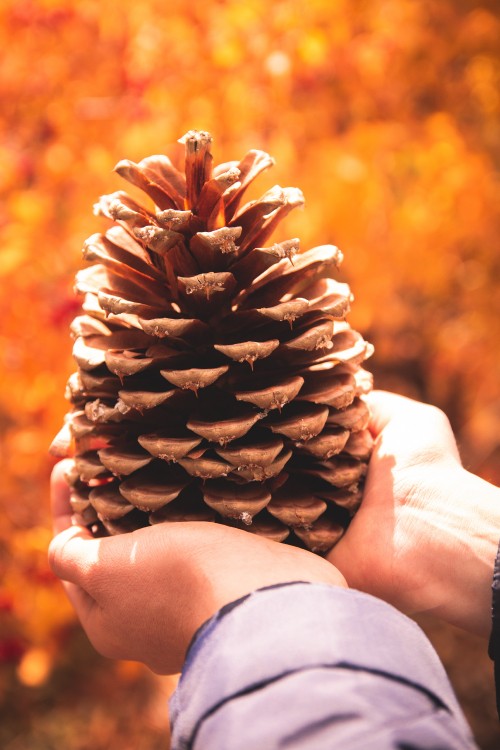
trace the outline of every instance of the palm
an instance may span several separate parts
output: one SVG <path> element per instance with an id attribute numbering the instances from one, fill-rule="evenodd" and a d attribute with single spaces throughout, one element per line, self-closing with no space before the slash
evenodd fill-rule
<path id="1" fill-rule="evenodd" d="M 446 545 L 446 540 L 437 535 L 442 507 L 435 488 L 443 484 L 442 478 L 460 467 L 455 441 L 446 417 L 436 409 L 403 399 L 397 399 L 398 416 L 388 419 L 380 406 L 389 394 L 375 394 L 371 404 L 375 407 L 372 428 L 378 440 L 370 463 L 362 505 L 341 542 L 330 552 L 328 559 L 340 569 L 350 585 L 381 597 L 406 610 L 415 611 L 428 607 L 429 598 L 434 595 L 429 590 L 429 559 L 436 551 L 434 542 Z"/>

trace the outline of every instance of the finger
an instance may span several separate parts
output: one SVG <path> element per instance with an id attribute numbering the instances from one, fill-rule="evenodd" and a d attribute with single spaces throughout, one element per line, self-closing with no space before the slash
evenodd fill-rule
<path id="1" fill-rule="evenodd" d="M 69 501 L 70 497 L 70 489 L 66 480 L 65 476 L 73 464 L 70 458 L 57 463 L 54 467 L 52 472 L 50 485 L 51 489 L 51 504 L 54 534 L 56 534 L 65 529 L 71 526 L 71 519 L 73 512 Z"/>
<path id="2" fill-rule="evenodd" d="M 397 420 L 407 419 L 406 415 L 409 409 L 414 409 L 419 403 L 401 395 L 380 390 L 375 390 L 364 396 L 365 400 L 370 408 L 371 416 L 369 425 L 369 429 L 375 437 L 379 435 L 389 422 Z"/>
<path id="3" fill-rule="evenodd" d="M 415 460 L 418 455 L 420 462 L 430 461 L 445 455 L 455 461 L 460 461 L 458 449 L 448 418 L 439 408 L 396 394 L 383 391 L 374 391 L 365 396 L 371 412 L 369 428 L 375 438 L 381 438 L 385 450 L 399 456 L 412 453 Z"/>
<path id="4" fill-rule="evenodd" d="M 98 561 L 99 540 L 93 538 L 91 534 L 86 528 L 79 526 L 72 526 L 57 534 L 50 544 L 48 554 L 50 566 L 55 575 L 64 580 L 86 589 L 89 584 L 89 575 L 93 565 Z"/>

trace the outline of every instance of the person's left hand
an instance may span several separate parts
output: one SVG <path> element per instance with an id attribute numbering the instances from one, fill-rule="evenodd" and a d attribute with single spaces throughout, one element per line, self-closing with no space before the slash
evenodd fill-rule
<path id="1" fill-rule="evenodd" d="M 164 523 L 123 535 L 95 539 L 85 527 L 72 525 L 68 488 L 64 478 L 65 461 L 56 465 L 52 474 L 51 489 L 55 537 L 50 545 L 49 558 L 53 572 L 63 580 L 68 595 L 91 642 L 98 651 L 107 657 L 141 661 L 161 675 L 180 671 L 190 642 L 197 629 L 221 607 L 261 587 L 297 580 L 347 586 L 344 577 L 326 560 L 303 550 L 274 542 L 244 531 L 208 522 Z"/>

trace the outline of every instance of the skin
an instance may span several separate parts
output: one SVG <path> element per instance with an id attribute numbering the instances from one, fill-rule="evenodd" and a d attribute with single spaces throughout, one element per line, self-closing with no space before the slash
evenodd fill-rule
<path id="1" fill-rule="evenodd" d="M 344 577 L 326 560 L 297 548 L 281 545 L 246 532 L 216 524 L 198 522 L 162 524 L 121 536 L 93 539 L 87 529 L 72 525 L 68 488 L 64 479 L 65 461 L 54 467 L 51 484 L 55 538 L 50 545 L 49 560 L 54 573 L 62 579 L 67 593 L 91 642 L 100 653 L 107 657 L 141 661 L 160 674 L 176 673 L 181 670 L 190 641 L 197 629 L 223 606 L 260 587 L 297 580 L 346 586 Z"/>
<path id="2" fill-rule="evenodd" d="M 86 528 L 72 525 L 64 461 L 54 467 L 51 485 L 55 537 L 50 546 L 49 559 L 54 573 L 61 578 L 91 643 L 104 656 L 142 661 L 157 673 L 167 674 L 180 671 L 189 644 L 198 627 L 224 605 L 262 586 L 299 580 L 354 587 L 380 597 L 407 612 L 433 611 L 441 618 L 487 637 L 491 626 L 491 580 L 500 531 L 500 490 L 466 471 L 461 464 L 453 434 L 444 413 L 433 407 L 388 393 L 375 392 L 368 397 L 372 413 L 370 428 L 377 442 L 369 467 L 363 503 L 347 532 L 326 559 L 231 528 L 209 523 L 163 524 L 122 536 L 93 539 Z"/>
<path id="3" fill-rule="evenodd" d="M 500 533 L 500 489 L 464 470 L 448 419 L 439 409 L 387 392 L 375 391 L 367 397 L 372 413 L 370 428 L 377 442 L 370 463 L 362 505 L 341 542 L 328 554 L 328 559 L 342 571 L 349 585 L 379 597 L 410 613 L 431 611 L 446 621 L 486 637 L 491 631 L 491 582 Z"/>

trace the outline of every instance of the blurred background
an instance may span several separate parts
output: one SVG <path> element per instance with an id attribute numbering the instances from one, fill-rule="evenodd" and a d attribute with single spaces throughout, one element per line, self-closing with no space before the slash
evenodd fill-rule
<path id="1" fill-rule="evenodd" d="M 338 244 L 346 255 L 340 278 L 349 282 L 356 298 L 349 321 L 376 345 L 370 365 L 378 385 L 436 404 L 446 411 L 456 432 L 465 466 L 492 482 L 500 483 L 500 352 L 500 8 L 498 1 L 444 0 L 208 0 L 202 3 L 154 0 L 4 0 L 0 5 L 0 356 L 0 443 L 2 470 L 0 486 L 0 746 L 5 750 L 168 750 L 167 696 L 175 680 L 155 678 L 134 663 L 112 663 L 98 657 L 87 643 L 45 561 L 49 539 L 48 482 L 52 463 L 46 451 L 65 414 L 64 385 L 73 369 L 68 325 L 80 306 L 72 294 L 73 275 L 80 266 L 82 241 L 103 226 L 92 214 L 92 204 L 102 194 L 125 188 L 112 170 L 117 160 L 165 152 L 181 162 L 183 150 L 175 141 L 192 127 L 213 132 L 215 162 L 241 158 L 250 147 L 266 150 L 276 158 L 276 167 L 259 180 L 259 193 L 276 183 L 302 188 L 307 208 L 289 217 L 279 236 L 300 236 L 303 248 L 325 243 Z M 492 670 L 483 642 L 426 618 L 421 621 L 440 652 L 482 749 L 498 748 L 500 740 L 494 709 Z"/>

